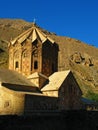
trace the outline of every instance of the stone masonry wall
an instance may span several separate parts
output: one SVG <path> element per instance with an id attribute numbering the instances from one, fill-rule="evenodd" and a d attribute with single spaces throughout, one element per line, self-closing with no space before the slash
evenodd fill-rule
<path id="1" fill-rule="evenodd" d="M 43 112 L 47 111 L 52 110 L 57 110 L 58 108 L 58 99 L 54 97 L 43 96 L 37 95 L 26 95 L 25 98 L 25 111 L 24 109 L 25 113 L 26 114 L 27 114 L 31 113 L 35 111 L 45 111 Z"/>
<path id="2" fill-rule="evenodd" d="M 24 95 L 22 94 L 20 94 L 16 92 L 14 92 L 6 88 L 2 87 L 0 89 L 0 94 L 1 92 L 0 97 L 0 115 L 17 115 L 15 114 L 19 115 L 23 114 L 24 110 Z"/>

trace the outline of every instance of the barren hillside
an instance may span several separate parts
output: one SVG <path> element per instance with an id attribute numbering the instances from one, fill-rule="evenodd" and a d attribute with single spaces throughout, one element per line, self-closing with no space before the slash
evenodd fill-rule
<path id="1" fill-rule="evenodd" d="M 55 41 L 59 46 L 59 50 L 58 63 L 59 71 L 68 69 L 72 70 L 82 90 L 84 95 L 89 91 L 93 92 L 98 93 L 98 48 L 93 47 L 95 46 L 90 46 L 90 45 L 76 39 L 73 39 L 69 37 L 59 36 L 51 32 L 45 31 L 47 30 L 41 29 L 46 33 L 47 33 L 50 37 L 54 39 Z M 9 19 L 0 19 L 0 67 L 7 67 L 8 63 L 8 48 L 7 46 L 9 41 L 18 35 L 22 32 L 26 30 L 30 27 L 32 26 L 32 24 L 22 20 L 16 20 L 18 19 L 13 20 Z"/>

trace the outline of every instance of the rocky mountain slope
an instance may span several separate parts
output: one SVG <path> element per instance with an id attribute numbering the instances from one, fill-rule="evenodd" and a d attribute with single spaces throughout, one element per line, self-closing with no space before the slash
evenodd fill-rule
<path id="1" fill-rule="evenodd" d="M 72 70 L 76 79 L 82 90 L 85 96 L 88 91 L 98 93 L 98 48 L 95 48 L 95 47 L 88 44 L 82 42 L 82 41 L 68 37 L 61 36 L 57 36 L 57 35 L 51 32 L 45 31 L 47 30 L 42 29 L 43 32 L 47 33 L 47 35 L 48 35 L 55 40 L 55 41 L 59 46 L 59 52 L 58 63 L 59 71 L 68 69 Z M 15 37 L 32 26 L 32 23 L 27 22 L 23 20 L 19 20 L 15 19 L 14 20 L 8 19 L 0 19 L 0 67 L 3 68 L 7 68 L 8 66 L 8 42 Z"/>

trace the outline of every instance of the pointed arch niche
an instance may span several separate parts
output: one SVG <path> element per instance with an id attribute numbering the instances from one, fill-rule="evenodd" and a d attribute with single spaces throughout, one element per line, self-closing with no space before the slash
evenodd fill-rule
<path id="1" fill-rule="evenodd" d="M 14 52 L 14 70 L 19 71 L 20 67 L 20 60 L 21 62 L 20 57 L 20 51 L 18 50 Z"/>
<path id="2" fill-rule="evenodd" d="M 27 75 L 29 73 L 30 61 L 30 52 L 26 49 L 24 49 L 22 53 L 22 54 L 21 58 L 22 56 L 21 62 L 22 62 L 21 66 L 22 72 L 23 73 Z"/>

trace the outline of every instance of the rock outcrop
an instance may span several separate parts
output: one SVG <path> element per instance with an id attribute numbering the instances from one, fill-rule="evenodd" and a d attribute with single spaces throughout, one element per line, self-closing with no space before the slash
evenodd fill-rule
<path id="1" fill-rule="evenodd" d="M 82 64 L 88 66 L 93 66 L 93 62 L 91 57 L 87 57 L 81 56 L 83 55 L 79 52 L 75 52 L 74 54 L 70 56 L 70 59 L 74 62 L 78 64 Z"/>

